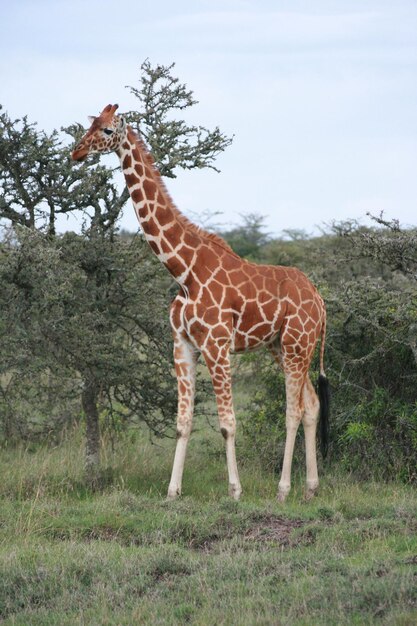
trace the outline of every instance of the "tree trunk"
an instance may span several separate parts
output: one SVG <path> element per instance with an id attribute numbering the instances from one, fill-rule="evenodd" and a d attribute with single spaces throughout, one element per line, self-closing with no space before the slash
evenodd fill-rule
<path id="1" fill-rule="evenodd" d="M 87 379 L 84 382 L 84 389 L 82 393 L 82 405 L 86 420 L 86 444 L 85 473 L 86 481 L 93 489 L 97 488 L 99 479 L 100 459 L 100 443 L 99 420 L 97 404 L 98 390 L 94 381 Z"/>

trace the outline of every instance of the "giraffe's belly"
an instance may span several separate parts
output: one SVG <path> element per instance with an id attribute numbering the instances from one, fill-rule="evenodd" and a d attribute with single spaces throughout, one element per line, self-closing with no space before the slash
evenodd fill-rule
<path id="1" fill-rule="evenodd" d="M 234 325 L 232 337 L 231 348 L 232 352 L 240 352 L 250 350 L 255 350 L 272 342 L 280 332 L 281 327 L 285 313 L 285 305 L 277 300 L 270 301 L 268 306 L 255 302 L 247 302 L 241 311 L 234 315 Z"/>

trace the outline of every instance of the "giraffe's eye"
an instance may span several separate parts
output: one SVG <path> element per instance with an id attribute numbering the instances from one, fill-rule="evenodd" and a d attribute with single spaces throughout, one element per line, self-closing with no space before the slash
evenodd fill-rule
<path id="1" fill-rule="evenodd" d="M 112 129 L 104 128 L 103 131 L 106 135 L 110 135 L 114 132 L 113 131 Z"/>

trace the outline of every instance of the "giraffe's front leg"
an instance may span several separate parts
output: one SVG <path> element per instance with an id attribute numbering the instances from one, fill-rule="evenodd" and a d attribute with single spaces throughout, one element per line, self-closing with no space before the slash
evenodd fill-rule
<path id="1" fill-rule="evenodd" d="M 237 466 L 235 448 L 236 421 L 233 407 L 229 350 L 227 346 L 220 347 L 211 345 L 209 349 L 203 352 L 204 357 L 210 373 L 216 398 L 221 433 L 225 440 L 226 444 L 226 453 L 229 483 L 229 495 L 236 500 L 238 500 L 242 492 Z"/>
<path id="2" fill-rule="evenodd" d="M 181 494 L 182 480 L 186 451 L 189 438 L 191 432 L 194 403 L 196 366 L 197 354 L 195 349 L 179 332 L 174 334 L 174 359 L 178 385 L 177 441 L 176 448 L 171 478 L 168 490 L 168 499 L 174 499 Z"/>

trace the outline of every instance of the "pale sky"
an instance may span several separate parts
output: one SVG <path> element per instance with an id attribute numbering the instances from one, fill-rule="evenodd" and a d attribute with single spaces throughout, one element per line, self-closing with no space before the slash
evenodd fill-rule
<path id="1" fill-rule="evenodd" d="M 86 115 L 96 115 L 107 103 L 119 103 L 121 113 L 134 107 L 135 100 L 124 86 L 136 84 L 141 62 L 148 57 L 153 65 L 176 63 L 175 73 L 192 91 L 199 102 L 186 119 L 213 129 L 217 124 L 224 133 L 235 136 L 233 144 L 217 161 L 221 174 L 210 171 L 177 172 L 178 179 L 166 181 L 177 207 L 186 214 L 221 211 L 220 221 L 229 226 L 240 222 L 239 214 L 253 212 L 265 215 L 268 230 L 275 235 L 290 227 L 316 233 L 316 227 L 332 221 L 358 217 L 366 223 L 365 213 L 384 211 L 387 218 L 398 218 L 404 224 L 417 225 L 417 0 L 189 0 L 121 0 L 117 2 L 90 0 L 0 0 L 0 102 L 13 118 L 26 115 L 47 131 L 78 121 L 88 126 Z M 138 228 L 131 204 L 126 206 L 121 225 L 131 231 Z M 117 165 L 117 156 L 111 155 L 109 163 Z"/>

